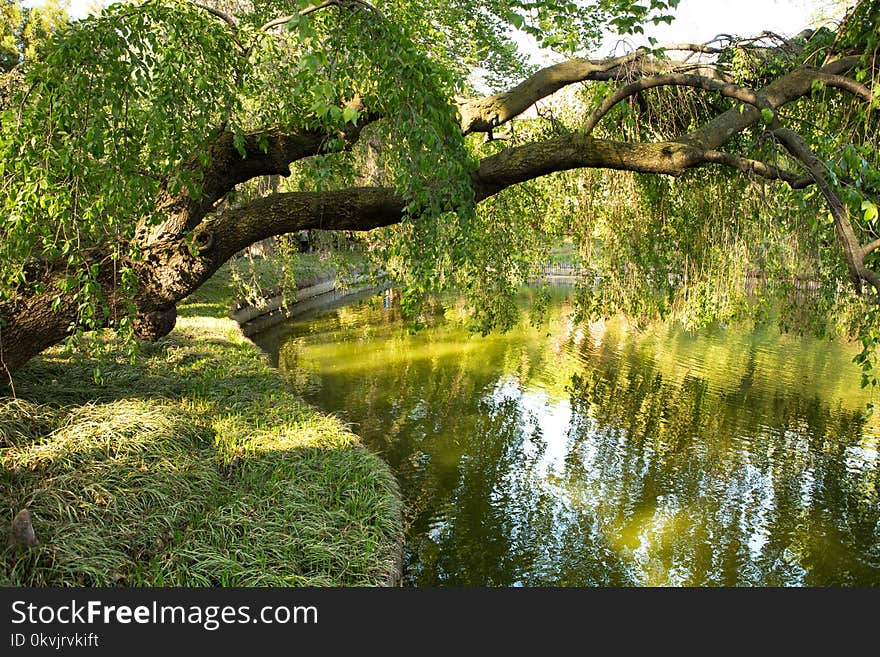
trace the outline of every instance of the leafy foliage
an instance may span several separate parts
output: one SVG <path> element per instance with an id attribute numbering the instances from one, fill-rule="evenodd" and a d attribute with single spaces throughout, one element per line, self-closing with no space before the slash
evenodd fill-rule
<path id="1" fill-rule="evenodd" d="M 4 180 L 0 200 L 7 218 L 0 227 L 0 300 L 31 292 L 29 271 L 37 262 L 61 263 L 58 293 L 75 290 L 80 304 L 80 325 L 86 329 L 106 323 L 108 311 L 92 257 L 94 249 L 105 250 L 125 294 L 133 295 L 136 283 L 129 264 L 139 256 L 132 239 L 138 227 L 158 224 L 163 219 L 156 205 L 157 196 L 186 190 L 196 200 L 201 194 L 198 169 L 183 166 L 196 152 L 206 167 L 211 156 L 199 147 L 219 131 L 231 130 L 240 149 L 246 132 L 270 127 L 286 130 L 326 130 L 328 153 L 343 148 L 341 140 L 332 136 L 340 129 L 359 120 L 359 110 L 345 104 L 358 96 L 371 112 L 397 117 L 390 139 L 395 184 L 410 201 L 411 213 L 427 217 L 451 206 L 467 206 L 469 160 L 462 146 L 455 110 L 449 103 L 455 82 L 450 74 L 426 59 L 409 39 L 405 29 L 371 11 L 345 9 L 294 15 L 279 34 L 258 29 L 268 18 L 292 9 L 305 11 L 309 4 L 263 3 L 233 31 L 198 6 L 177 0 L 149 0 L 134 6 L 120 4 L 62 31 L 42 60 L 30 67 L 18 101 L 12 103 L 0 118 L 0 175 Z M 131 317 L 110 317 L 122 329 Z M 445 182 L 442 197 L 434 192 L 438 179 Z"/>
<path id="2" fill-rule="evenodd" d="M 540 117 L 513 121 L 503 141 L 462 135 L 453 98 L 473 91 L 475 72 L 494 85 L 507 84 L 530 69 L 517 44 L 523 38 L 533 38 L 544 50 L 570 57 L 591 51 L 609 27 L 623 34 L 642 34 L 648 25 L 670 20 L 678 0 L 639 2 L 631 0 L 508 0 L 411 3 L 393 0 L 372 7 L 361 0 L 309 1 L 147 0 L 113 5 L 101 14 L 53 31 L 63 15 L 52 8 L 23 14 L 14 1 L 2 4 L 2 62 L 25 75 L 0 115 L 0 303 L 36 294 L 75 295 L 78 331 L 108 325 L 132 334 L 141 254 L 135 236 L 168 220 L 161 202 L 180 194 L 199 201 L 212 160 L 211 141 L 228 134 L 242 158 L 249 138 L 273 131 L 322 135 L 321 153 L 295 164 L 292 178 L 279 189 L 330 190 L 361 184 L 390 186 L 406 204 L 402 223 L 364 236 L 369 253 L 406 287 L 406 307 L 413 313 L 427 290 L 457 288 L 471 293 L 475 331 L 510 325 L 516 287 L 532 278 L 553 243 L 574 238 L 588 275 L 582 282 L 582 315 L 624 312 L 644 318 L 675 316 L 689 326 L 744 317 L 762 319 L 782 304 L 785 327 L 822 332 L 869 329 L 873 316 L 844 289 L 848 275 L 836 252 L 834 229 L 816 192 L 793 192 L 734 173 L 695 171 L 676 181 L 635 175 L 576 172 L 557 174 L 510 188 L 475 207 L 471 176 L 479 160 L 507 147 L 579 132 L 585 115 L 620 82 L 592 82 L 540 109 Z M 863 237 L 880 238 L 880 169 L 876 104 L 859 103 L 818 81 L 810 97 L 793 103 L 732 138 L 725 148 L 789 169 L 797 168 L 775 141 L 771 128 L 780 120 L 795 127 L 824 162 L 830 179 Z M 798 65 L 820 66 L 827 58 L 852 51 L 864 53 L 856 78 L 873 85 L 877 52 L 877 1 L 860 1 L 837 32 L 822 30 L 795 38 L 731 39 L 714 63 L 720 75 L 742 86 L 758 88 Z M 686 88 L 656 88 L 619 102 L 594 131 L 594 136 L 627 141 L 662 141 L 679 138 L 737 102 Z M 249 193 L 245 184 L 214 206 L 224 210 Z M 352 151 L 343 134 L 354 126 L 363 129 Z M 662 68 L 666 52 L 655 48 L 652 63 Z M 266 136 L 257 143 L 268 153 Z"/>

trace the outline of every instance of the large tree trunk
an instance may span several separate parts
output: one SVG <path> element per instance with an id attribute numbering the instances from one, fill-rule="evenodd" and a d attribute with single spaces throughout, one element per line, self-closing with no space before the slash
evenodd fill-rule
<path id="1" fill-rule="evenodd" d="M 53 309 L 53 299 L 47 295 L 41 295 L 14 302 L 0 304 L 0 317 L 6 320 L 0 327 L 0 386 L 9 380 L 12 373 L 33 357 L 49 347 L 62 341 L 70 334 L 70 328 L 77 320 L 76 306 L 72 299 L 63 299 L 58 309 Z"/>

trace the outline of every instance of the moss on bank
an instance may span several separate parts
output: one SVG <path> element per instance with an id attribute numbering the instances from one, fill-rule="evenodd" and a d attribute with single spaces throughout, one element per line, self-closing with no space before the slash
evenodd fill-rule
<path id="1" fill-rule="evenodd" d="M 96 362 L 86 356 L 53 349 L 31 362 L 16 378 L 17 399 L 0 397 L 0 488 L 6 528 L 19 508 L 30 508 L 40 546 L 24 551 L 2 544 L 2 585 L 356 586 L 385 584 L 394 569 L 401 535 L 400 496 L 387 464 L 366 450 L 338 420 L 321 413 L 299 400 L 224 312 L 230 303 L 230 277 L 223 273 L 182 306 L 176 330 L 158 343 L 146 346 L 133 365 L 112 338 L 102 336 L 107 352 L 101 363 L 104 382 L 98 386 L 93 379 Z"/>

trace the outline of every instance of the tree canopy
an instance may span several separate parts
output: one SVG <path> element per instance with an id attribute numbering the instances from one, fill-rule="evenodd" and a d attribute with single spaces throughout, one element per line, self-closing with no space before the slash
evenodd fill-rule
<path id="1" fill-rule="evenodd" d="M 17 1 L 3 3 L 2 65 L 6 72 L 0 128 L 0 373 L 8 376 L 44 348 L 91 329 L 108 327 L 137 338 L 156 339 L 174 328 L 176 305 L 244 247 L 265 238 L 310 228 L 359 231 L 371 254 L 405 289 L 412 305 L 429 289 L 456 288 L 469 294 L 478 331 L 511 324 L 514 294 L 556 240 L 574 238 L 585 270 L 577 296 L 582 317 L 621 311 L 644 317 L 677 316 L 689 323 L 766 314 L 779 307 L 784 326 L 846 330 L 862 336 L 866 381 L 872 381 L 873 352 L 880 340 L 880 276 L 875 270 L 880 237 L 880 164 L 877 153 L 880 2 L 855 2 L 839 24 L 797 34 L 721 35 L 708 44 L 653 44 L 598 58 L 593 54 L 609 31 L 632 36 L 673 17 L 677 0 L 518 0 L 368 3 L 362 0 L 240 1 L 147 0 L 112 5 L 97 16 L 68 24 L 51 8 L 25 22 Z M 288 181 L 268 196 L 235 195 L 242 187 L 271 174 Z M 558 62 L 538 69 L 518 46 L 526 34 Z"/>

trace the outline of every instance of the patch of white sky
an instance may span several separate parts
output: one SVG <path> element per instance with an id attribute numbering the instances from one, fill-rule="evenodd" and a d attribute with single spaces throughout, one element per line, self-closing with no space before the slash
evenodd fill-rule
<path id="1" fill-rule="evenodd" d="M 68 14 L 71 19 L 80 19 L 95 12 L 99 9 L 110 4 L 112 4 L 106 0 L 71 0 Z"/>
<path id="2" fill-rule="evenodd" d="M 840 2 L 833 0 L 682 0 L 673 13 L 675 17 L 671 24 L 644 25 L 645 34 L 630 36 L 608 35 L 599 48 L 591 55 L 599 57 L 627 52 L 641 46 L 649 46 L 648 37 L 656 38 L 658 46 L 685 43 L 707 43 L 720 34 L 744 37 L 752 37 L 766 30 L 789 38 L 807 28 L 815 28 L 823 24 L 829 24 L 840 17 Z M 530 37 L 523 35 L 518 40 L 524 49 L 533 54 L 535 63 L 548 64 L 560 60 L 559 56 L 540 53 Z"/>
<path id="3" fill-rule="evenodd" d="M 72 19 L 76 20 L 81 19 L 95 12 L 102 7 L 112 4 L 111 0 L 70 0 L 68 4 L 68 16 Z M 22 5 L 29 7 L 36 5 L 44 4 L 44 0 L 23 0 Z"/>

